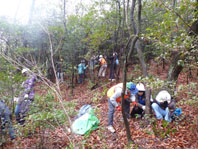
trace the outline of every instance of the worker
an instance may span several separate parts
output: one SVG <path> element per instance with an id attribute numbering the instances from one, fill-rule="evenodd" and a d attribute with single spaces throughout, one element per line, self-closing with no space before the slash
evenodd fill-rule
<path id="1" fill-rule="evenodd" d="M 34 99 L 35 92 L 34 90 L 34 86 L 36 79 L 36 77 L 35 76 L 31 74 L 30 70 L 26 68 L 25 67 L 22 71 L 22 75 L 25 77 L 28 77 L 28 79 L 23 82 L 22 85 L 22 92 L 21 90 L 20 94 L 18 98 L 15 98 L 15 102 L 17 103 L 16 106 L 15 111 L 16 121 L 22 125 L 25 121 L 24 118 L 26 114 L 29 110 L 30 106 Z"/>
<path id="2" fill-rule="evenodd" d="M 108 115 L 108 124 L 107 129 L 114 134 L 115 130 L 113 126 L 113 119 L 115 107 L 118 111 L 121 111 L 121 104 L 120 106 L 121 100 L 121 96 L 123 85 L 123 83 L 120 83 L 112 87 L 107 91 L 108 103 L 109 108 Z M 138 91 L 135 84 L 131 82 L 127 82 L 129 83 L 126 83 L 126 89 L 124 97 L 124 104 L 125 108 L 126 116 L 129 120 L 130 116 L 130 113 L 129 115 L 130 109 L 130 103 L 133 101 L 135 101 L 135 95 L 136 95 Z"/>
<path id="3" fill-rule="evenodd" d="M 100 67 L 98 75 L 99 79 L 101 77 L 105 77 L 107 67 L 107 63 L 105 59 L 101 54 L 99 57 Z"/>
<path id="4" fill-rule="evenodd" d="M 164 90 L 160 91 L 157 95 L 156 98 L 152 104 L 151 106 L 155 113 L 157 119 L 159 119 L 159 120 L 164 118 L 166 121 L 171 122 L 172 118 L 171 119 L 171 114 L 170 110 L 174 110 L 176 109 L 175 105 L 176 103 L 174 99 L 172 98 L 171 97 L 171 96 L 168 91 Z"/>
<path id="5" fill-rule="evenodd" d="M 132 118 L 139 117 L 143 117 L 144 112 L 145 108 L 145 103 L 146 105 L 145 98 L 146 98 L 145 95 L 145 89 L 144 84 L 140 83 L 139 82 L 136 86 L 136 87 L 138 90 L 138 92 L 136 96 L 135 102 L 133 102 L 134 106 L 132 110 L 131 115 Z"/>

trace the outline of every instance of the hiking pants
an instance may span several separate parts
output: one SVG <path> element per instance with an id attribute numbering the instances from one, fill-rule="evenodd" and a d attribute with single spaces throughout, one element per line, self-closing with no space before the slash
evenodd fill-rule
<path id="1" fill-rule="evenodd" d="M 135 116 L 138 115 L 138 114 L 142 116 L 141 117 L 143 116 L 143 111 L 145 111 L 141 108 L 137 106 L 133 106 L 135 107 L 133 108 L 131 114 L 132 119 L 133 118 L 137 117 Z"/>
<path id="2" fill-rule="evenodd" d="M 25 120 L 24 119 L 27 112 L 29 111 L 31 103 L 34 101 L 32 100 L 23 100 L 20 104 L 16 104 L 15 111 L 15 113 L 16 121 L 22 125 L 23 123 L 24 125 Z"/>
<path id="3" fill-rule="evenodd" d="M 108 126 L 111 125 L 113 125 L 113 120 L 115 109 L 115 107 L 111 102 L 109 98 L 108 101 L 109 108 L 108 115 Z M 130 118 L 129 111 L 130 113 L 130 102 L 128 100 L 124 100 L 125 111 L 127 119 L 128 118 Z"/>
<path id="4" fill-rule="evenodd" d="M 103 64 L 100 68 L 98 75 L 100 77 L 105 77 L 106 70 L 107 68 L 107 64 Z"/>
<path id="5" fill-rule="evenodd" d="M 84 74 L 79 74 L 79 82 L 78 80 L 79 84 L 81 84 L 83 83 Z"/>
<path id="6" fill-rule="evenodd" d="M 110 72 L 109 79 L 115 79 L 115 68 L 113 63 L 110 68 Z"/>
<path id="7" fill-rule="evenodd" d="M 154 103 L 150 106 L 152 106 L 152 108 L 154 111 L 157 119 L 162 119 L 164 117 L 166 121 L 171 122 L 170 112 L 168 107 L 164 110 L 156 103 Z"/>

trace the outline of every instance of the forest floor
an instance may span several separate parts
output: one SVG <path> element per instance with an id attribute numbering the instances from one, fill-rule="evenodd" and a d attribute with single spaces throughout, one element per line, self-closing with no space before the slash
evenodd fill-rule
<path id="1" fill-rule="evenodd" d="M 68 90 L 65 90 L 66 87 L 63 85 L 62 87 L 65 91 L 65 95 L 64 99 L 67 101 L 74 101 L 77 103 L 76 110 L 77 112 L 80 108 L 80 107 L 86 104 L 91 104 L 92 107 L 97 109 L 96 115 L 100 121 L 98 128 L 89 134 L 84 136 L 75 135 L 76 145 L 80 144 L 84 144 L 84 148 L 105 148 L 120 149 L 124 148 L 153 149 L 184 149 L 182 148 L 194 149 L 198 148 L 198 107 L 194 105 L 190 104 L 182 104 L 181 100 L 188 100 L 187 98 L 185 99 L 184 96 L 187 97 L 186 92 L 177 97 L 177 107 L 182 108 L 182 113 L 179 119 L 170 123 L 167 125 L 162 121 L 154 119 L 154 113 L 152 120 L 146 122 L 145 120 L 141 119 L 130 119 L 129 124 L 131 132 L 132 140 L 136 143 L 131 146 L 127 146 L 127 139 L 124 124 L 121 113 L 122 112 L 116 111 L 114 115 L 114 126 L 116 130 L 116 133 L 110 133 L 106 128 L 108 120 L 107 113 L 108 115 L 108 106 L 107 97 L 100 94 L 103 93 L 105 88 L 108 88 L 117 83 L 118 82 L 109 82 L 107 78 L 97 80 L 100 82 L 99 87 L 93 90 L 90 90 L 90 86 L 87 80 L 81 85 L 77 85 L 74 89 L 74 96 L 69 96 Z M 66 148 L 66 145 L 68 145 L 68 139 L 65 137 L 63 128 L 58 127 L 54 130 L 49 130 L 45 131 L 46 134 L 43 140 L 42 140 L 44 144 L 42 148 Z M 33 136 L 28 138 L 24 138 L 22 142 L 17 145 L 16 142 L 12 142 L 5 148 L 31 148 L 32 144 L 39 141 L 38 137 Z M 155 63 L 150 63 L 149 74 L 154 75 L 164 80 L 167 76 L 168 64 L 163 71 L 161 67 L 157 67 Z M 183 71 L 179 76 L 177 84 L 178 86 L 180 84 L 187 85 L 186 75 Z M 129 68 L 129 73 L 132 73 L 133 68 Z M 189 80 L 193 82 L 198 82 L 196 79 Z"/>

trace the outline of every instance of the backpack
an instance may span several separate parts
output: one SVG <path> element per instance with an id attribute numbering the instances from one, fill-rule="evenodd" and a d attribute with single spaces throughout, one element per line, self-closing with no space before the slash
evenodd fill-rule
<path id="1" fill-rule="evenodd" d="M 123 84 L 124 83 L 120 83 L 116 85 L 115 85 L 108 90 L 107 93 L 107 97 L 110 98 L 111 98 L 111 97 L 114 93 L 115 92 L 115 88 L 118 87 L 122 88 Z"/>
<path id="2" fill-rule="evenodd" d="M 106 60 L 103 58 L 102 57 L 100 64 L 101 65 L 106 64 Z"/>

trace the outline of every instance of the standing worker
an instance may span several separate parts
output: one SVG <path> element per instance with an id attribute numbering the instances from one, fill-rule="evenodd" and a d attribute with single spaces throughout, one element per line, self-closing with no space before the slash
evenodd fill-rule
<path id="1" fill-rule="evenodd" d="M 105 77 L 105 75 L 107 67 L 107 63 L 103 56 L 101 54 L 99 57 L 100 67 L 100 69 L 98 75 L 98 77 Z"/>
<path id="2" fill-rule="evenodd" d="M 107 91 L 108 103 L 109 107 L 108 116 L 108 124 L 107 129 L 114 134 L 115 130 L 113 126 L 113 119 L 115 108 L 119 111 L 121 111 L 121 104 L 120 106 L 121 100 L 121 96 L 123 85 L 123 83 L 120 83 L 112 87 Z M 138 91 L 136 87 L 136 85 L 131 82 L 128 82 L 126 85 L 126 89 L 124 99 L 124 104 L 125 108 L 126 116 L 129 120 L 130 116 L 130 113 L 129 115 L 130 109 L 130 103 L 135 100 L 135 95 L 136 95 Z"/>
<path id="3" fill-rule="evenodd" d="M 85 64 L 83 60 L 81 60 L 81 62 L 78 66 L 79 82 L 79 84 L 82 84 L 83 82 L 85 70 L 86 70 L 87 66 L 85 66 Z"/>
<path id="4" fill-rule="evenodd" d="M 114 81 L 115 81 L 116 65 L 116 60 L 118 60 L 117 57 L 117 52 L 113 52 L 113 55 L 107 58 L 111 61 L 110 65 L 110 69 L 109 80 Z"/>
<path id="5" fill-rule="evenodd" d="M 56 69 L 57 67 L 57 78 L 60 82 L 61 78 L 61 70 L 62 72 L 61 67 L 61 62 L 57 62 Z"/>

